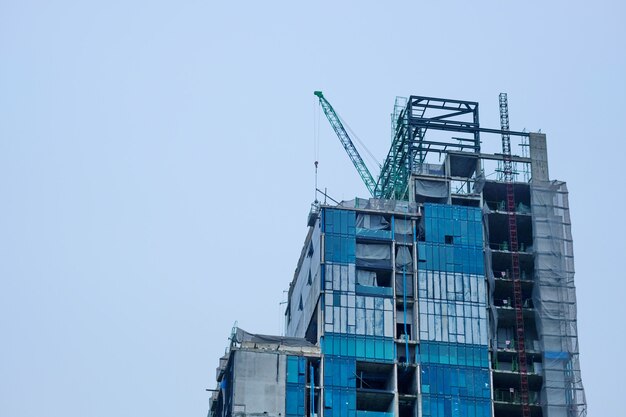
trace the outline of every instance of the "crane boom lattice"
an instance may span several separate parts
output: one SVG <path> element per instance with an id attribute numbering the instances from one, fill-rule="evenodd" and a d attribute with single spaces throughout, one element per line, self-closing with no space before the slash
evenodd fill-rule
<path id="1" fill-rule="evenodd" d="M 321 91 L 315 91 L 314 93 L 319 99 L 320 104 L 326 116 L 356 169 L 372 196 L 375 196 L 376 182 L 359 153 L 331 104 L 325 99 Z"/>

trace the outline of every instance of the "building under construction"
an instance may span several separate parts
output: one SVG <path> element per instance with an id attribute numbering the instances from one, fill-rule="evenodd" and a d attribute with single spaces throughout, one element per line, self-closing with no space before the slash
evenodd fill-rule
<path id="1" fill-rule="evenodd" d="M 397 99 L 392 113 L 392 145 L 377 179 L 370 174 L 336 112 L 320 91 L 316 92 L 323 110 L 371 195 L 331 204 L 324 197 L 314 203 L 308 217 L 308 233 L 289 288 L 284 336 L 257 335 L 234 327 L 228 349 L 217 370 L 217 387 L 212 396 L 209 416 L 328 417 L 577 417 L 587 415 L 580 373 L 577 334 L 573 252 L 566 184 L 549 178 L 546 135 L 509 130 L 507 96 L 500 94 L 500 128 L 481 128 L 477 102 L 416 96 Z M 499 152 L 486 153 L 480 145 L 487 140 L 498 144 Z"/>

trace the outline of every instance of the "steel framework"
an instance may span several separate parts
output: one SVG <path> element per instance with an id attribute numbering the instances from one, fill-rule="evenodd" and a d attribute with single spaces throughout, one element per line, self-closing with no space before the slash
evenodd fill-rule
<path id="1" fill-rule="evenodd" d="M 376 181 L 363 161 L 335 111 L 319 90 L 315 92 L 328 119 L 369 191 L 374 197 L 386 199 L 409 200 L 409 181 L 412 173 L 421 173 L 422 167 L 429 153 L 440 153 L 450 151 L 468 151 L 480 154 L 480 133 L 491 133 L 512 136 L 529 136 L 528 132 L 520 132 L 498 129 L 480 128 L 478 103 L 471 101 L 419 96 L 410 96 L 409 99 L 397 97 L 392 118 L 392 144 Z M 453 132 L 457 135 L 441 138 L 432 138 L 426 134 L 430 131 Z M 511 158 L 509 145 L 509 160 Z"/>

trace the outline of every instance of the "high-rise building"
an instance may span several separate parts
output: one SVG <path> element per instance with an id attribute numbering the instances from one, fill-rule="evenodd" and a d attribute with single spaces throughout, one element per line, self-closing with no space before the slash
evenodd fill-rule
<path id="1" fill-rule="evenodd" d="M 213 417 L 248 416 L 294 417 L 305 416 L 328 417 L 575 417 L 587 415 L 578 354 L 572 241 L 566 183 L 549 180 L 545 134 L 509 131 L 506 97 L 501 102 L 501 129 L 481 129 L 478 119 L 478 103 L 413 96 L 395 103 L 392 147 L 375 187 L 370 188 L 374 197 L 331 204 L 316 202 L 308 216 L 308 231 L 289 291 L 285 317 L 286 336 L 264 336 L 233 329 L 229 350 L 221 360 L 209 415 Z M 481 134 L 502 136 L 503 153 L 486 153 L 481 150 Z M 510 137 L 519 138 L 520 155 L 513 155 Z"/>

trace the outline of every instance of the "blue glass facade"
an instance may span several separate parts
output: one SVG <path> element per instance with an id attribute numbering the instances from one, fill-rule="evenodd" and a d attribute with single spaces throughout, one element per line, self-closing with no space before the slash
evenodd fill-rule
<path id="1" fill-rule="evenodd" d="M 392 270 L 391 253 L 391 230 L 372 230 L 365 228 L 355 229 L 356 212 L 347 210 L 324 209 L 322 216 L 322 231 L 324 235 L 324 248 L 323 289 L 325 293 L 321 300 L 324 311 L 324 333 L 320 342 L 324 358 L 324 415 L 328 417 L 377 417 L 388 416 L 387 412 L 357 409 L 357 361 L 393 364 L 395 357 L 393 288 L 376 286 L 375 279 L 369 284 L 359 279 L 364 263 L 370 267 L 369 272 L 374 275 L 371 268 L 378 268 L 378 274 L 386 270 L 390 276 Z M 372 255 L 359 253 L 359 239 L 367 239 Z"/>
<path id="2" fill-rule="evenodd" d="M 323 381 L 319 381 L 324 417 L 388 417 L 399 411 L 406 416 L 417 416 L 420 408 L 423 417 L 491 417 L 491 393 L 489 367 L 487 307 L 481 210 L 475 208 L 425 203 L 422 218 L 414 217 L 415 223 L 403 216 L 391 213 L 365 219 L 357 211 L 326 208 L 321 211 L 322 252 L 319 307 L 323 313 L 319 339 L 322 357 Z M 287 395 L 287 416 L 294 417 L 306 409 L 306 363 L 301 359 L 289 357 Z M 400 403 L 395 392 L 416 396 Z M 416 230 L 420 222 L 424 237 L 418 241 Z M 374 382 L 375 388 L 368 386 L 368 373 Z M 382 402 L 372 401 L 377 393 L 381 394 Z"/>
<path id="3" fill-rule="evenodd" d="M 421 368 L 422 416 L 427 417 L 486 417 L 491 416 L 488 334 L 486 310 L 487 302 L 484 269 L 481 212 L 476 208 L 444 205 L 426 204 L 424 208 L 424 227 L 425 241 L 419 244 L 418 294 L 420 329 L 419 363 Z"/>
<path id="4" fill-rule="evenodd" d="M 355 417 L 356 409 L 356 359 L 332 355 L 325 355 L 324 360 L 324 415 L 334 417 Z"/>
<path id="5" fill-rule="evenodd" d="M 299 356 L 288 356 L 287 359 L 286 387 L 285 404 L 285 409 L 287 417 L 299 417 L 305 415 L 306 369 L 307 363 L 306 358 Z"/>
<path id="6" fill-rule="evenodd" d="M 355 264 L 355 236 L 356 232 L 355 221 L 355 212 L 352 211 L 327 209 L 323 211 L 323 231 L 325 234 L 324 246 L 325 244 L 325 261 L 343 264 Z"/>

